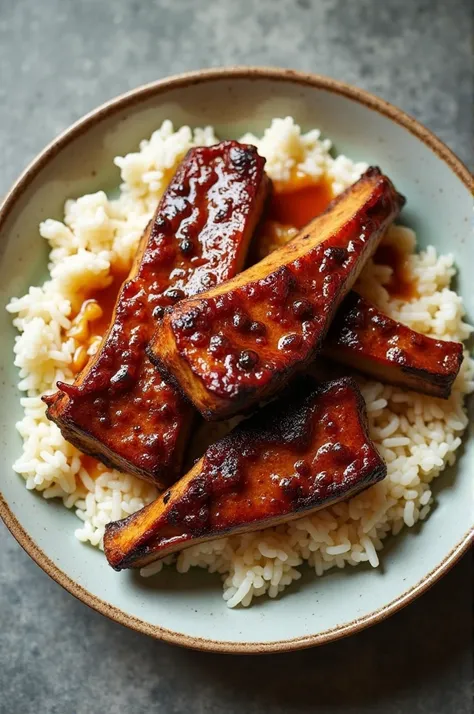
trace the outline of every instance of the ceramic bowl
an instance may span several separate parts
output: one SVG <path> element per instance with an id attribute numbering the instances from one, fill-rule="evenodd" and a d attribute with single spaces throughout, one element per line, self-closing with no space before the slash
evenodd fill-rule
<path id="1" fill-rule="evenodd" d="M 277 69 L 239 68 L 204 71 L 168 79 L 134 90 L 97 109 L 71 127 L 40 154 L 12 188 L 1 209 L 0 305 L 45 280 L 48 249 L 38 233 L 38 223 L 46 217 L 61 217 L 65 199 L 101 189 L 113 189 L 120 181 L 112 157 L 130 152 L 168 117 L 177 125 L 215 125 L 218 137 L 236 137 L 249 130 L 259 134 L 272 117 L 292 115 L 304 129 L 317 126 L 334 141 L 337 151 L 382 167 L 408 199 L 403 221 L 415 229 L 421 246 L 431 243 L 444 252 L 453 252 L 460 271 L 457 286 L 465 301 L 472 322 L 474 315 L 474 293 L 472 286 L 474 243 L 468 234 L 472 207 L 472 179 L 464 166 L 436 137 L 404 113 L 366 92 L 326 78 Z M 277 599 L 257 601 L 250 609 L 230 610 L 223 603 L 220 578 L 200 571 L 183 576 L 170 569 L 150 581 L 129 573 L 117 574 L 108 567 L 101 552 L 74 539 L 75 514 L 26 490 L 23 481 L 10 467 L 22 448 L 14 423 L 21 416 L 17 372 L 11 355 L 15 333 L 9 314 L 0 312 L 1 346 L 1 483 L 0 512 L 11 532 L 36 562 L 60 584 L 91 607 L 121 623 L 147 634 L 189 647 L 226 652 L 257 652 L 290 650 L 327 642 L 374 624 L 405 605 L 433 584 L 467 549 L 473 537 L 473 483 L 474 441 L 472 427 L 455 467 L 444 472 L 435 485 L 436 507 L 425 523 L 387 542 L 380 569 L 350 568 L 317 578 L 309 572 Z"/>

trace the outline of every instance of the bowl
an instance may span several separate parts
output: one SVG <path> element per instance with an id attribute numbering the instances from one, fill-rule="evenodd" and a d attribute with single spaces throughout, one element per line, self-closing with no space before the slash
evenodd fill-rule
<path id="1" fill-rule="evenodd" d="M 41 152 L 8 193 L 0 212 L 1 246 L 0 279 L 2 306 L 14 295 L 24 294 L 29 285 L 40 284 L 46 276 L 47 248 L 38 233 L 38 223 L 47 217 L 61 217 L 65 199 L 101 189 L 114 190 L 120 181 L 112 157 L 135 150 L 139 142 L 169 117 L 176 126 L 213 124 L 220 138 L 237 137 L 248 131 L 260 133 L 272 117 L 293 115 L 304 130 L 316 126 L 334 141 L 337 151 L 382 167 L 408 199 L 403 221 L 416 230 L 420 246 L 431 243 L 444 252 L 452 252 L 460 269 L 457 286 L 473 321 L 474 297 L 468 267 L 474 265 L 474 243 L 469 238 L 473 182 L 468 171 L 443 143 L 408 115 L 369 93 L 328 78 L 279 69 L 257 68 L 226 68 L 189 73 L 147 85 L 114 99 L 81 119 Z M 19 543 L 48 574 L 79 599 L 118 622 L 158 638 L 197 649 L 227 652 L 269 652 L 291 650 L 328 642 L 378 622 L 414 599 L 445 573 L 467 549 L 473 538 L 473 486 L 474 442 L 472 426 L 455 467 L 446 470 L 435 484 L 436 506 L 426 522 L 390 541 L 384 550 L 380 569 L 348 568 L 317 578 L 308 573 L 277 599 L 257 601 L 250 609 L 230 610 L 223 603 L 219 576 L 195 571 L 185 577 L 170 569 L 149 581 L 130 573 L 115 574 L 107 565 L 101 552 L 78 542 L 74 536 L 75 516 L 61 505 L 26 491 L 23 481 L 11 468 L 22 447 L 14 422 L 21 417 L 17 369 L 13 366 L 12 351 L 15 334 L 9 314 L 0 310 L 2 383 L 0 515 Z"/>

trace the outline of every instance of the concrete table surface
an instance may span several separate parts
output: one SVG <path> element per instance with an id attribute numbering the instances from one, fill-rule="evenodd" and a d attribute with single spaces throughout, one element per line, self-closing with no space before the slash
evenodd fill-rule
<path id="1" fill-rule="evenodd" d="M 96 105 L 131 87 L 183 70 L 228 64 L 267 64 L 316 71 L 362 86 L 397 104 L 431 128 L 472 168 L 472 92 L 474 72 L 471 50 L 472 13 L 470 0 L 214 0 L 2 0 L 0 4 L 0 108 L 1 195 L 33 156 L 61 130 Z M 186 651 L 129 631 L 88 609 L 47 577 L 18 546 L 4 526 L 0 526 L 0 714 L 188 713 L 270 714 L 300 712 L 363 714 L 469 714 L 472 710 L 472 559 L 467 556 L 425 596 L 389 620 L 354 637 L 317 649 L 283 655 L 230 657 Z"/>

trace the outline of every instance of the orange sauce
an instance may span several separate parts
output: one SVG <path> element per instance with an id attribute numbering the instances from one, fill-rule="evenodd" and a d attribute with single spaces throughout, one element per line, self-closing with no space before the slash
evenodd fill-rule
<path id="1" fill-rule="evenodd" d="M 318 183 L 302 185 L 291 186 L 282 191 L 275 191 L 272 197 L 268 218 L 279 223 L 300 229 L 316 216 L 323 212 L 334 197 L 330 182 L 326 179 L 322 179 Z"/>
<path id="2" fill-rule="evenodd" d="M 307 223 L 326 209 L 334 196 L 330 182 L 325 177 L 317 183 L 308 183 L 308 180 L 294 180 L 289 184 L 284 185 L 274 184 L 274 189 L 266 219 L 253 242 L 250 258 L 250 263 L 255 263 L 276 249 L 281 247 L 294 237 L 299 230 L 304 227 Z"/>
<path id="3" fill-rule="evenodd" d="M 396 246 L 382 243 L 376 251 L 373 259 L 376 264 L 387 265 L 391 267 L 393 272 L 389 283 L 384 286 L 391 296 L 400 298 L 404 300 L 409 300 L 416 296 L 417 293 L 415 285 L 409 273 L 407 263 L 406 255 L 401 251 L 397 250 Z"/>
<path id="4" fill-rule="evenodd" d="M 110 324 L 120 288 L 128 273 L 114 273 L 112 281 L 106 288 L 92 291 L 85 289 L 83 292 L 84 300 L 73 324 L 78 326 L 81 333 L 75 337 L 78 345 L 73 362 L 73 370 L 76 374 L 86 365 L 89 359 L 86 351 L 94 341 L 104 335 Z M 89 455 L 81 453 L 80 458 L 82 466 L 93 480 L 97 478 L 107 469 L 101 462 Z M 85 328 L 81 330 L 80 320 L 86 320 L 91 311 L 89 306 L 94 303 L 100 308 L 99 316 L 89 321 Z"/>
<path id="5" fill-rule="evenodd" d="M 105 288 L 92 291 L 86 289 L 82 290 L 83 301 L 79 311 L 73 320 L 71 329 L 67 333 L 74 338 L 78 344 L 73 358 L 72 369 L 75 374 L 79 373 L 87 363 L 89 358 L 87 351 L 93 344 L 98 344 L 110 325 L 117 297 L 121 286 L 127 275 L 123 273 L 113 273 L 112 282 Z"/>
<path id="6" fill-rule="evenodd" d="M 89 455 L 81 453 L 80 455 L 81 465 L 87 472 L 92 479 L 98 478 L 106 469 L 106 468 L 103 464 L 93 457 Z"/>
<path id="7" fill-rule="evenodd" d="M 88 293 L 88 299 L 95 300 L 99 305 L 102 311 L 102 316 L 93 322 L 93 334 L 102 336 L 105 332 L 110 324 L 115 305 L 121 286 L 129 273 L 113 273 L 113 277 L 112 281 L 108 287 Z"/>

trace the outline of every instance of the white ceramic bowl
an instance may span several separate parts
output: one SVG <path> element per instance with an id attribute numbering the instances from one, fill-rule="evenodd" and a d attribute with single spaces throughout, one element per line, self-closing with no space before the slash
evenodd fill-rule
<path id="1" fill-rule="evenodd" d="M 119 171 L 113 167 L 113 156 L 135 150 L 139 142 L 169 117 L 176 126 L 213 124 L 220 138 L 236 137 L 249 130 L 259 134 L 273 116 L 293 115 L 304 129 L 317 126 L 334 141 L 337 151 L 382 167 L 408 199 L 403 221 L 416 229 L 421 246 L 431 243 L 444 252 L 453 252 L 460 267 L 458 286 L 473 320 L 474 296 L 471 272 L 474 265 L 474 244 L 468 235 L 472 206 L 472 179 L 464 166 L 437 138 L 401 111 L 361 90 L 325 78 L 276 69 L 240 68 L 197 72 L 148 85 L 113 100 L 82 119 L 46 148 L 23 174 L 5 199 L 0 215 L 1 245 L 0 282 L 3 306 L 12 295 L 24 294 L 30 284 L 40 284 L 46 273 L 46 246 L 36 227 L 44 217 L 61 217 L 65 199 L 103 188 L 112 189 L 119 184 Z M 291 650 L 325 642 L 357 631 L 388 616 L 420 594 L 450 568 L 473 539 L 473 495 L 474 443 L 472 427 L 455 468 L 447 470 L 434 484 L 437 505 L 426 522 L 387 543 L 379 570 L 362 567 L 329 573 L 322 579 L 308 574 L 276 600 L 262 599 L 249 609 L 229 610 L 224 605 L 219 577 L 197 571 L 183 577 L 171 569 L 148 581 L 131 572 L 117 574 L 107 566 L 102 553 L 77 541 L 74 536 L 75 515 L 61 506 L 26 491 L 23 481 L 10 467 L 22 448 L 14 423 L 22 416 L 12 352 L 15 331 L 7 314 L 0 310 L 2 393 L 1 437 L 2 489 L 0 513 L 17 540 L 46 572 L 77 597 L 104 614 L 128 626 L 169 641 L 196 648 L 228 652 L 255 652 Z"/>

